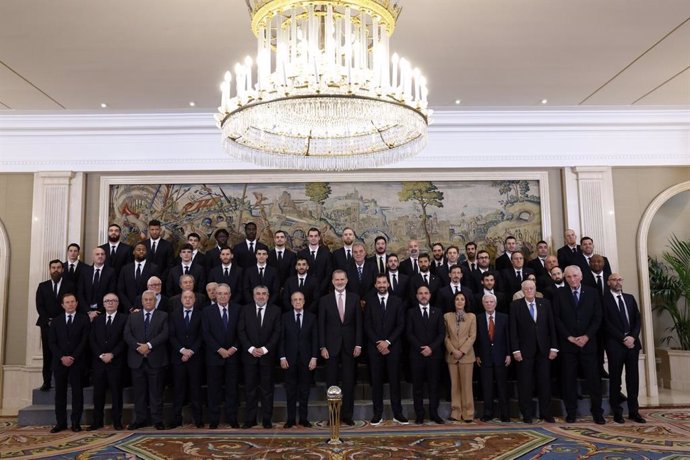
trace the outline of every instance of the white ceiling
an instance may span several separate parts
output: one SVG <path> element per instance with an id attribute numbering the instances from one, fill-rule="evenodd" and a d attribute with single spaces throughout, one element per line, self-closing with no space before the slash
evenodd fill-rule
<path id="1" fill-rule="evenodd" d="M 690 0 L 406 0 L 390 47 L 422 69 L 430 83 L 430 104 L 437 109 L 540 106 L 541 99 L 548 99 L 548 106 L 690 106 Z M 15 110 L 100 110 L 100 103 L 108 103 L 108 111 L 215 110 L 220 96 L 217 88 L 225 71 L 256 49 L 244 0 L 1 0 L 0 5 L 0 113 Z M 454 104 L 455 99 L 462 99 L 461 107 Z M 190 110 L 189 101 L 197 104 Z"/>

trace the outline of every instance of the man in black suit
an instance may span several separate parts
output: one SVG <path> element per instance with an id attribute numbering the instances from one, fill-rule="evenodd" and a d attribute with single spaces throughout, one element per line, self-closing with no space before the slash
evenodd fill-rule
<path id="1" fill-rule="evenodd" d="M 460 267 L 462 273 L 461 280 L 461 284 L 468 287 L 471 290 L 473 290 L 473 283 L 471 279 L 471 272 L 464 266 L 460 262 L 459 256 L 460 255 L 458 246 L 452 245 L 446 249 L 446 254 L 444 259 L 445 263 L 441 266 L 437 266 L 433 272 L 440 278 L 443 286 L 446 286 L 451 283 L 450 271 L 453 266 L 457 266 Z"/>
<path id="2" fill-rule="evenodd" d="M 286 247 L 287 239 L 286 233 L 282 230 L 279 230 L 274 233 L 274 248 L 269 251 L 268 259 L 267 263 L 278 271 L 279 277 L 279 282 L 280 286 L 283 286 L 288 278 L 294 274 L 295 266 L 297 259 L 296 255 L 293 251 Z M 285 308 L 290 308 L 290 303 L 284 305 Z"/>
<path id="3" fill-rule="evenodd" d="M 510 269 L 512 266 L 512 254 L 518 251 L 517 245 L 517 241 L 515 237 L 510 235 L 505 238 L 504 243 L 504 253 L 500 256 L 496 258 L 495 263 L 495 269 L 500 272 L 504 269 Z"/>
<path id="4" fill-rule="evenodd" d="M 431 302 L 435 304 L 437 293 L 441 287 L 441 282 L 439 278 L 430 272 L 430 256 L 426 253 L 421 253 L 418 257 L 419 272 L 410 276 L 409 300 L 411 304 L 415 304 L 416 295 L 417 291 L 420 286 L 426 286 L 429 288 L 431 295 Z"/>
<path id="5" fill-rule="evenodd" d="M 490 271 L 494 272 L 496 285 L 496 289 L 501 290 L 501 285 L 500 274 L 493 269 L 490 263 L 490 254 L 484 250 L 477 251 L 477 270 L 471 271 L 472 281 L 470 284 L 472 288 L 475 292 L 480 292 L 482 287 L 481 280 L 483 273 Z"/>
<path id="6" fill-rule="evenodd" d="M 606 284 L 611 273 L 605 269 L 605 258 L 597 254 L 592 254 L 589 258 L 589 264 L 586 269 L 581 267 L 583 272 L 583 278 L 582 283 L 595 289 L 599 295 L 602 301 L 607 289 Z M 610 377 L 604 366 L 604 361 L 606 334 L 604 321 L 602 321 L 597 337 L 597 342 L 598 348 L 597 353 L 598 363 L 600 371 L 600 375 L 605 378 Z M 579 256 L 584 260 L 584 254 Z"/>
<path id="7" fill-rule="evenodd" d="M 468 303 L 465 308 L 466 311 L 476 313 L 478 310 L 477 304 L 475 304 L 474 293 L 466 286 L 462 286 L 463 273 L 462 268 L 458 265 L 453 265 L 449 272 L 449 284 L 438 289 L 436 305 L 443 313 L 452 312 L 456 311 L 454 302 L 455 296 L 458 292 L 464 292 Z"/>
<path id="8" fill-rule="evenodd" d="M 583 276 L 590 270 L 591 264 L 591 260 L 596 254 L 594 248 L 593 238 L 586 236 L 581 238 L 580 249 L 580 253 L 575 258 L 575 263 L 580 266 L 583 272 Z M 602 269 L 606 276 L 603 284 L 605 285 L 612 271 L 612 269 L 608 260 L 605 256 L 601 256 L 603 260 L 603 265 Z"/>
<path id="9" fill-rule="evenodd" d="M 207 252 L 206 255 L 207 271 L 209 271 L 213 268 L 221 264 L 220 254 L 223 247 L 228 246 L 229 233 L 226 229 L 220 228 L 214 232 L 214 237 L 216 241 L 216 246 Z"/>
<path id="10" fill-rule="evenodd" d="M 263 243 L 257 240 L 257 228 L 256 224 L 252 222 L 247 222 L 244 227 L 245 235 L 245 241 L 239 243 L 233 247 L 234 260 L 241 268 L 246 269 L 250 267 L 255 266 L 257 262 L 256 257 L 256 252 L 260 249 L 264 249 L 268 253 L 268 247 Z M 246 298 L 247 300 L 251 298 L 251 296 Z"/>
<path id="11" fill-rule="evenodd" d="M 347 291 L 356 293 L 362 301 L 373 288 L 377 272 L 376 266 L 371 264 L 366 264 L 366 253 L 364 244 L 357 242 L 352 245 L 352 258 L 346 270 L 348 279 Z"/>
<path id="12" fill-rule="evenodd" d="M 471 274 L 478 269 L 477 250 L 477 246 L 475 242 L 471 241 L 465 244 L 465 260 L 461 264 L 464 268 L 468 269 Z"/>
<path id="13" fill-rule="evenodd" d="M 220 251 L 219 256 L 219 264 L 210 269 L 207 281 L 226 284 L 231 288 L 231 292 L 235 293 L 235 302 L 241 303 L 243 296 L 242 292 L 243 286 L 243 280 L 244 274 L 243 269 L 233 262 L 233 253 L 231 248 L 227 246 L 223 246 Z"/>
<path id="14" fill-rule="evenodd" d="M 134 258 L 134 262 L 128 264 L 123 267 L 120 273 L 118 281 L 118 297 L 125 310 L 128 311 L 139 307 L 134 300 L 145 291 L 149 278 L 160 275 L 159 266 L 147 261 L 147 248 L 144 242 L 140 242 L 135 245 L 133 250 Z"/>
<path id="15" fill-rule="evenodd" d="M 118 312 L 119 300 L 113 292 L 109 292 L 103 297 L 104 313 L 92 321 L 89 337 L 92 361 L 93 399 L 94 408 L 92 422 L 87 431 L 91 431 L 104 427 L 104 411 L 106 396 L 106 389 L 110 389 L 111 399 L 111 415 L 114 430 L 122 430 L 123 393 L 123 384 L 124 358 L 126 347 L 123 336 L 124 328 L 127 321 L 127 315 Z"/>
<path id="16" fill-rule="evenodd" d="M 280 296 L 280 289 L 279 276 L 277 271 L 274 267 L 267 265 L 268 253 L 268 249 L 264 248 L 258 248 L 255 255 L 256 260 L 255 264 L 244 269 L 244 277 L 243 284 L 244 298 L 247 302 L 251 303 L 254 296 L 253 291 L 256 286 L 265 286 L 268 288 L 270 297 L 268 303 L 275 306 Z"/>
<path id="17" fill-rule="evenodd" d="M 406 321 L 406 335 L 409 346 L 410 364 L 412 375 L 414 409 L 416 414 L 415 423 L 420 424 L 424 423 L 423 391 L 425 382 L 427 383 L 429 398 L 429 418 L 440 425 L 445 422 L 438 416 L 439 396 L 439 376 L 444 354 L 443 346 L 445 335 L 445 330 L 442 311 L 430 305 L 431 293 L 427 286 L 421 285 L 416 292 L 416 304 L 408 309 Z"/>
<path id="18" fill-rule="evenodd" d="M 408 258 L 404 260 L 400 261 L 399 268 L 400 272 L 411 278 L 413 274 L 414 275 L 419 273 L 419 264 L 418 259 L 420 252 L 419 245 L 417 240 L 408 240 Z M 412 292 L 412 296 L 416 295 Z"/>
<path id="19" fill-rule="evenodd" d="M 182 410 L 186 397 L 188 396 L 194 421 L 197 428 L 203 428 L 202 399 L 202 381 L 203 365 L 201 316 L 202 314 L 200 309 L 195 308 L 196 295 L 192 290 L 182 292 L 181 297 L 182 308 L 175 310 L 169 314 L 169 331 L 170 349 L 174 387 L 173 418 L 170 428 L 175 428 L 182 425 Z"/>
<path id="20" fill-rule="evenodd" d="M 144 241 L 147 251 L 147 261 L 158 266 L 165 280 L 168 270 L 174 265 L 174 251 L 171 243 L 165 239 L 161 237 L 162 232 L 161 221 L 154 219 L 148 222 L 148 238 Z"/>
<path id="21" fill-rule="evenodd" d="M 216 290 L 217 306 L 204 309 L 202 319 L 202 325 L 206 362 L 209 423 L 209 429 L 217 429 L 220 421 L 220 406 L 224 400 L 225 420 L 233 428 L 240 428 L 237 420 L 238 404 L 239 340 L 237 333 L 240 305 L 230 303 L 231 294 L 230 287 L 226 284 L 220 283 Z"/>
<path id="22" fill-rule="evenodd" d="M 205 294 L 198 293 L 195 288 L 195 281 L 193 275 L 182 275 L 180 278 L 180 288 L 182 293 L 189 291 L 195 292 L 195 307 L 199 310 L 203 309 L 209 302 Z M 179 294 L 168 299 L 167 303 L 168 305 L 168 311 L 170 312 L 182 309 L 182 295 Z"/>
<path id="23" fill-rule="evenodd" d="M 544 297 L 548 300 L 553 304 L 556 293 L 558 289 L 564 287 L 565 283 L 562 271 L 560 267 L 556 266 L 549 271 L 551 283 L 546 286 L 542 292 Z"/>
<path id="24" fill-rule="evenodd" d="M 508 314 L 509 312 L 510 299 L 507 299 L 505 294 L 497 289 L 495 275 L 493 271 L 487 271 L 482 273 L 481 278 L 480 290 L 475 293 L 474 302 L 475 305 L 482 305 L 483 298 L 486 294 L 490 294 L 496 297 L 497 304 L 495 309 L 499 312 Z"/>
<path id="25" fill-rule="evenodd" d="M 407 425 L 408 421 L 404 415 L 401 402 L 400 373 L 403 335 L 405 330 L 405 313 L 406 307 L 401 300 L 388 292 L 389 286 L 387 274 L 377 274 L 375 284 L 375 292 L 371 292 L 366 298 L 366 306 L 364 312 L 364 330 L 366 334 L 368 346 L 369 367 L 371 377 L 373 412 L 372 425 L 379 425 L 383 419 L 383 396 L 384 374 L 387 370 L 390 391 L 390 399 L 394 422 Z"/>
<path id="26" fill-rule="evenodd" d="M 208 271 L 206 257 L 206 256 L 201 250 L 201 238 L 199 234 L 195 232 L 193 232 L 187 235 L 187 243 L 191 245 L 193 250 L 192 257 L 192 266 L 200 266 L 203 270 L 205 275 Z M 177 260 L 176 263 L 182 262 L 181 260 Z"/>
<path id="27" fill-rule="evenodd" d="M 374 243 L 374 254 L 367 259 L 368 262 L 375 265 L 377 269 L 378 274 L 385 274 L 387 270 L 387 239 L 383 236 L 380 235 L 375 238 Z"/>
<path id="28" fill-rule="evenodd" d="M 285 283 L 282 292 L 282 306 L 292 306 L 292 294 L 300 291 L 303 295 L 304 309 L 314 314 L 318 314 L 318 302 L 320 298 L 320 285 L 318 279 L 308 273 L 309 267 L 308 258 L 298 257 L 295 266 L 296 275 L 289 277 Z M 290 311 L 289 309 L 283 308 L 284 311 Z"/>
<path id="29" fill-rule="evenodd" d="M 320 292 L 323 296 L 328 290 L 332 270 L 332 256 L 327 246 L 321 244 L 321 231 L 313 227 L 308 230 L 307 236 L 308 242 L 307 247 L 298 252 L 298 257 L 306 258 L 309 262 L 309 274 L 315 276 L 320 282 Z"/>
<path id="30" fill-rule="evenodd" d="M 119 278 L 120 272 L 124 266 L 132 261 L 132 247 L 125 243 L 120 242 L 121 234 L 121 227 L 117 224 L 109 224 L 108 231 L 108 241 L 99 247 L 105 251 L 106 255 L 106 264 L 114 269 L 116 274 L 116 277 Z"/>
<path id="31" fill-rule="evenodd" d="M 319 343 L 321 356 L 326 362 L 326 382 L 328 387 L 338 384 L 338 369 L 342 365 L 342 380 L 343 402 L 341 416 L 343 423 L 350 426 L 354 425 L 353 417 L 354 405 L 354 392 L 356 377 L 356 359 L 361 354 L 363 339 L 362 313 L 359 296 L 354 293 L 345 291 L 348 280 L 346 272 L 340 270 L 335 270 L 332 275 L 332 283 L 334 287 L 334 292 L 322 297 L 319 303 Z"/>
<path id="32" fill-rule="evenodd" d="M 87 313 L 92 321 L 99 314 L 105 311 L 103 301 L 106 294 L 111 292 L 115 292 L 117 287 L 117 281 L 115 270 L 111 267 L 105 265 L 105 260 L 106 256 L 105 251 L 100 247 L 93 249 L 93 266 L 83 264 L 81 276 L 77 288 L 79 307 L 82 312 Z"/>
<path id="33" fill-rule="evenodd" d="M 485 312 L 476 314 L 477 333 L 474 345 L 476 360 L 480 370 L 480 376 L 484 406 L 484 411 L 481 420 L 485 422 L 494 419 L 494 384 L 498 398 L 500 418 L 502 422 L 510 421 L 510 410 L 508 398 L 508 384 L 507 379 L 508 367 L 511 363 L 509 330 L 509 319 L 507 314 L 496 311 L 497 299 L 495 295 L 485 294 L 482 299 L 482 304 Z"/>
<path id="34" fill-rule="evenodd" d="M 527 279 L 530 274 L 534 274 L 533 270 L 524 266 L 524 255 L 520 252 L 513 252 L 511 256 L 511 264 L 510 268 L 506 268 L 501 271 L 501 274 L 503 278 L 503 287 L 507 297 L 512 299 L 513 295 L 517 292 L 520 291 L 522 282 Z"/>
<path id="35" fill-rule="evenodd" d="M 558 260 L 556 256 L 552 255 L 547 255 L 544 261 L 544 265 L 543 267 L 544 271 L 542 275 L 538 276 L 536 281 L 537 291 L 544 293 L 545 289 L 554 283 L 551 277 L 551 271 L 554 267 L 558 267 Z M 540 266 L 542 262 L 538 262 Z M 535 269 L 535 273 L 537 272 Z"/>
<path id="36" fill-rule="evenodd" d="M 553 313 L 550 302 L 546 299 L 536 298 L 536 287 L 534 282 L 527 280 L 522 283 L 522 288 L 525 298 L 512 302 L 510 309 L 510 326 L 512 354 L 517 364 L 519 406 L 525 423 L 531 423 L 534 416 L 532 397 L 536 385 L 539 403 L 540 418 L 550 423 L 554 422 L 551 409 L 551 362 L 556 358 L 558 351 L 558 345 Z"/>
<path id="37" fill-rule="evenodd" d="M 156 295 L 155 309 L 163 311 L 167 313 L 173 310 L 173 299 L 167 297 L 161 294 L 162 286 L 162 280 L 156 276 L 151 276 L 146 283 L 147 287 L 147 290 L 153 291 Z M 191 279 L 188 284 L 184 280 L 185 276 L 183 275 L 180 280 L 180 285 L 182 289 L 193 289 L 194 281 L 190 274 L 186 276 Z M 129 312 L 135 312 L 141 309 L 142 304 L 141 299 L 141 294 L 135 300 L 134 306 Z M 175 306 L 181 308 L 181 303 L 177 295 Z"/>
<path id="38" fill-rule="evenodd" d="M 577 257 L 581 252 L 580 244 L 577 244 L 577 237 L 575 231 L 572 229 L 567 229 L 564 235 L 566 244 L 557 250 L 558 265 L 563 270 L 570 265 L 577 264 Z"/>
<path id="39" fill-rule="evenodd" d="M 528 261 L 525 265 L 533 270 L 538 281 L 542 277 L 546 275 L 548 271 L 548 267 L 546 267 L 546 259 L 548 255 L 549 250 L 547 241 L 541 240 L 537 243 L 537 257 L 534 258 Z"/>
<path id="40" fill-rule="evenodd" d="M 341 238 L 342 240 L 342 247 L 332 252 L 333 262 L 333 269 L 339 269 L 347 271 L 353 259 L 353 244 L 355 240 L 355 234 L 353 229 L 349 227 L 344 227 Z"/>
<path id="41" fill-rule="evenodd" d="M 78 286 L 80 276 L 85 264 L 79 260 L 80 252 L 80 246 L 76 243 L 72 243 L 68 245 L 67 252 L 67 260 L 63 262 L 63 276 L 71 282 L 74 286 Z"/>
<path id="42" fill-rule="evenodd" d="M 599 296 L 595 289 L 582 285 L 582 272 L 578 265 L 570 265 L 565 270 L 566 287 L 558 289 L 554 298 L 554 315 L 556 328 L 559 339 L 559 347 L 562 358 L 563 384 L 563 393 L 566 411 L 566 422 L 571 423 L 576 421 L 577 397 L 577 370 L 579 364 L 583 370 L 591 400 L 591 411 L 595 424 L 605 424 L 601 402 L 601 382 L 597 357 L 597 344 L 596 335 L 602 320 L 602 310 Z"/>
<path id="43" fill-rule="evenodd" d="M 50 279 L 40 283 L 37 288 L 36 295 L 36 307 L 38 314 L 36 325 L 40 327 L 43 358 L 42 369 L 43 383 L 39 390 L 46 392 L 51 388 L 51 378 L 53 370 L 53 356 L 51 352 L 49 337 L 50 326 L 53 319 L 62 314 L 63 310 L 61 306 L 60 300 L 63 295 L 67 293 L 75 293 L 75 288 L 70 282 L 63 278 L 63 263 L 58 259 L 54 259 L 49 262 L 49 267 Z"/>
<path id="44" fill-rule="evenodd" d="M 624 423 L 622 412 L 620 396 L 622 373 L 625 368 L 628 412 L 629 419 L 639 423 L 646 423 L 645 419 L 640 415 L 638 399 L 639 387 L 639 376 L 638 363 L 641 346 L 639 338 L 641 327 L 641 320 L 637 304 L 633 296 L 622 292 L 623 286 L 623 279 L 619 273 L 612 273 L 608 279 L 609 290 L 604 296 L 604 320 L 606 332 L 606 347 L 609 360 L 609 400 L 615 423 Z"/>
<path id="45" fill-rule="evenodd" d="M 169 269 L 166 286 L 168 297 L 172 297 L 183 292 L 179 286 L 179 280 L 182 275 L 190 275 L 194 277 L 196 293 L 204 293 L 206 284 L 206 275 L 203 267 L 192 263 L 193 253 L 193 248 L 191 244 L 187 243 L 182 246 L 179 253 L 180 263 L 175 265 Z"/>
<path id="46" fill-rule="evenodd" d="M 67 428 L 67 391 L 68 383 L 71 388 L 71 399 L 72 405 L 71 420 L 72 424 L 71 430 L 75 432 L 81 431 L 80 423 L 83 410 L 83 369 L 87 354 L 86 348 L 89 335 L 90 322 L 87 316 L 77 312 L 77 296 L 69 292 L 61 296 L 61 303 L 64 313 L 53 318 L 50 328 L 49 336 L 50 348 L 54 359 L 52 364 L 55 382 L 55 411 L 57 424 L 49 431 L 54 434 Z"/>
<path id="47" fill-rule="evenodd" d="M 430 270 L 433 274 L 437 274 L 437 269 L 446 264 L 445 253 L 444 247 L 442 243 L 437 242 L 432 245 L 431 251 Z"/>
<path id="48" fill-rule="evenodd" d="M 390 286 L 389 291 L 390 294 L 398 298 L 402 301 L 404 306 L 407 306 L 408 301 L 409 277 L 399 271 L 399 259 L 397 254 L 391 253 L 387 259 L 387 273 Z"/>
<path id="49" fill-rule="evenodd" d="M 167 345 L 169 336 L 168 319 L 167 313 L 155 309 L 155 293 L 147 290 L 142 293 L 142 304 L 143 309 L 135 313 L 130 314 L 123 335 L 128 351 L 127 361 L 131 370 L 134 398 L 135 420 L 126 428 L 133 430 L 146 426 L 149 412 L 154 426 L 157 430 L 166 429 L 163 420 L 163 405 L 162 394 L 166 368 L 169 363 Z"/>
<path id="50" fill-rule="evenodd" d="M 269 288 L 264 285 L 256 285 L 252 291 L 253 301 L 242 308 L 239 319 L 238 334 L 242 348 L 242 358 L 245 382 L 246 403 L 244 429 L 250 428 L 256 425 L 257 415 L 257 389 L 261 396 L 262 424 L 263 428 L 268 429 L 272 428 L 272 421 L 274 388 L 273 369 L 281 330 L 280 325 L 281 313 L 278 307 L 269 303 Z M 267 256 L 266 250 L 258 250 L 257 257 L 261 251 Z"/>
<path id="51" fill-rule="evenodd" d="M 284 372 L 286 397 L 287 401 L 287 418 L 284 428 L 292 428 L 296 422 L 297 404 L 299 400 L 299 425 L 306 427 L 312 426 L 308 419 L 308 403 L 311 381 L 311 373 L 316 368 L 318 353 L 318 328 L 316 315 L 304 309 L 305 303 L 305 295 L 299 291 L 294 291 L 289 298 L 293 309 L 282 314 L 282 330 L 279 348 L 280 364 Z"/>

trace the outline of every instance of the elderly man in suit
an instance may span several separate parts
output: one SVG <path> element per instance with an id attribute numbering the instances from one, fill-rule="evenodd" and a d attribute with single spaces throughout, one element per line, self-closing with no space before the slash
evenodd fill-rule
<path id="1" fill-rule="evenodd" d="M 608 279 L 608 291 L 603 297 L 606 346 L 609 362 L 609 400 L 615 423 L 624 423 L 621 406 L 620 393 L 623 368 L 625 368 L 627 396 L 628 418 L 638 423 L 646 423 L 645 419 L 640 415 L 638 402 L 639 380 L 638 362 L 641 345 L 639 337 L 641 326 L 641 320 L 637 304 L 633 296 L 622 292 L 623 286 L 623 279 L 619 273 L 612 273 Z"/>
<path id="2" fill-rule="evenodd" d="M 49 333 L 52 320 L 63 313 L 60 300 L 65 293 L 74 293 L 75 288 L 73 284 L 63 278 L 63 263 L 58 259 L 54 259 L 49 262 L 49 267 L 50 279 L 42 282 L 38 285 L 36 293 L 36 307 L 38 315 L 36 325 L 40 327 L 43 358 L 43 365 L 42 369 L 43 383 L 39 390 L 44 391 L 49 391 L 51 387 L 51 379 L 53 366 L 52 361 L 53 356 L 51 352 L 49 337 Z"/>
<path id="3" fill-rule="evenodd" d="M 400 367 L 402 355 L 402 344 L 405 328 L 405 316 L 406 307 L 400 299 L 390 294 L 387 274 L 376 275 L 375 292 L 371 292 L 366 298 L 366 306 L 364 312 L 364 329 L 367 337 L 369 364 L 371 379 L 373 411 L 372 425 L 379 425 L 383 419 L 383 388 L 385 371 L 387 371 L 390 389 L 390 398 L 394 422 L 407 425 L 408 419 L 404 416 L 401 401 L 400 374 Z"/>
<path id="4" fill-rule="evenodd" d="M 65 293 L 61 298 L 61 303 L 64 313 L 53 318 L 50 328 L 49 337 L 50 346 L 53 357 L 53 370 L 55 382 L 55 410 L 57 423 L 49 432 L 56 433 L 67 428 L 67 388 L 69 383 L 72 397 L 71 430 L 75 432 L 81 431 L 80 423 L 83 410 L 83 368 L 87 355 L 86 349 L 88 340 L 90 323 L 87 316 L 77 312 L 77 297 L 71 293 Z"/>
<path id="5" fill-rule="evenodd" d="M 354 390 L 356 378 L 356 359 L 361 354 L 363 339 L 363 323 L 359 295 L 345 290 L 348 282 L 347 274 L 342 270 L 335 270 L 332 275 L 332 283 L 334 287 L 334 292 L 322 297 L 319 303 L 319 341 L 321 356 L 326 362 L 326 382 L 329 387 L 338 384 L 338 369 L 342 367 L 342 379 L 343 401 L 341 416 L 343 423 L 350 426 L 354 425 L 353 417 L 354 407 Z"/>
<path id="6" fill-rule="evenodd" d="M 214 429 L 219 428 L 220 416 L 220 405 L 224 400 L 225 418 L 227 423 L 233 428 L 240 428 L 237 419 L 238 405 L 239 339 L 237 333 L 240 305 L 230 303 L 231 295 L 230 286 L 221 282 L 216 289 L 216 305 L 203 310 L 202 324 L 206 361 L 208 396 L 209 428 Z"/>
<path id="7" fill-rule="evenodd" d="M 133 430 L 146 426 L 149 411 L 154 428 L 160 430 L 166 429 L 163 420 L 163 405 L 162 394 L 166 368 L 169 362 L 168 357 L 167 342 L 169 337 L 168 314 L 155 308 L 156 297 L 154 291 L 144 291 L 142 298 L 143 309 L 130 315 L 124 330 L 124 339 L 127 345 L 128 353 L 128 364 L 131 370 L 134 394 L 135 412 L 135 419 L 127 428 Z"/>
<path id="8" fill-rule="evenodd" d="M 485 294 L 482 299 L 484 314 L 477 313 L 477 335 L 474 346 L 475 350 L 475 358 L 480 371 L 480 378 L 484 405 L 482 421 L 486 422 L 494 419 L 494 384 L 498 398 L 500 418 L 502 422 L 510 422 L 510 411 L 508 397 L 507 369 L 511 363 L 509 329 L 509 319 L 507 314 L 496 311 L 497 305 L 497 297 L 492 294 Z"/>
<path id="9" fill-rule="evenodd" d="M 512 302 L 510 309 L 510 326 L 512 354 L 517 364 L 518 390 L 519 404 L 524 423 L 531 423 L 534 416 L 534 411 L 532 403 L 532 396 L 536 385 L 539 403 L 540 418 L 549 423 L 554 423 L 551 408 L 551 362 L 557 357 L 558 349 L 556 332 L 553 314 L 550 302 L 545 299 L 536 297 L 536 287 L 534 281 L 527 280 L 522 283 L 524 298 Z"/>
<path id="10" fill-rule="evenodd" d="M 591 411 L 595 424 L 605 424 L 601 402 L 601 381 L 597 359 L 597 335 L 602 319 L 602 310 L 599 295 L 595 289 L 582 284 L 582 272 L 578 265 L 570 265 L 565 270 L 566 286 L 558 289 L 554 298 L 554 315 L 556 328 L 559 339 L 559 348 L 562 358 L 563 384 L 563 394 L 566 411 L 566 423 L 576 422 L 577 396 L 577 370 L 579 365 L 583 370 L 591 400 Z"/>
<path id="11" fill-rule="evenodd" d="M 287 418 L 284 428 L 290 428 L 296 425 L 297 404 L 299 400 L 299 424 L 304 427 L 311 427 L 312 425 L 308 419 L 308 403 L 311 381 L 311 373 L 316 369 L 318 353 L 318 333 L 317 318 L 315 314 L 305 310 L 305 297 L 303 293 L 295 290 L 289 298 L 293 309 L 282 314 L 282 330 L 279 348 L 280 362 L 281 367 L 284 371 L 287 406 Z"/>
<path id="12" fill-rule="evenodd" d="M 123 375 L 126 346 L 123 336 L 124 328 L 127 322 L 127 315 L 123 313 L 118 313 L 119 300 L 113 292 L 109 292 L 103 297 L 104 313 L 93 320 L 89 337 L 92 361 L 93 397 L 94 410 L 91 424 L 87 431 L 95 430 L 104 426 L 104 411 L 106 396 L 106 389 L 110 389 L 111 399 L 111 415 L 114 430 L 122 430 L 123 393 Z"/>

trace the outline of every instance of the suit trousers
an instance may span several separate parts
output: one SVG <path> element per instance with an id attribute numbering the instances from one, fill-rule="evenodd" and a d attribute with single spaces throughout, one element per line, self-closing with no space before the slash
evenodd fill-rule
<path id="1" fill-rule="evenodd" d="M 202 380 L 203 368 L 201 359 L 195 356 L 190 361 L 184 362 L 177 362 L 171 366 L 172 370 L 174 386 L 173 413 L 173 421 L 182 424 L 182 410 L 187 396 L 192 410 L 192 414 L 195 424 L 203 423 L 202 404 Z M 179 360 L 181 358 L 175 357 Z"/>
<path id="2" fill-rule="evenodd" d="M 151 419 L 151 423 L 156 424 L 163 423 L 163 401 L 162 396 L 166 367 L 157 368 L 151 367 L 145 358 L 138 368 L 131 369 L 135 408 L 135 423 L 142 424 L 148 420 L 148 414 L 150 413 Z"/>
<path id="3" fill-rule="evenodd" d="M 638 396 L 639 390 L 639 372 L 638 367 L 639 353 L 639 349 L 624 349 L 620 347 L 616 350 L 607 350 L 609 361 L 609 399 L 611 410 L 614 414 L 621 414 L 622 412 L 620 397 L 623 367 L 627 376 L 625 376 L 627 397 L 628 415 L 637 414 L 639 410 Z"/>
<path id="4" fill-rule="evenodd" d="M 353 350 L 347 351 L 343 347 L 337 355 L 331 354 L 326 362 L 326 379 L 327 387 L 338 385 L 339 367 L 342 375 L 342 382 L 343 402 L 341 408 L 341 415 L 342 419 L 352 419 L 354 411 L 354 390 L 356 378 L 356 360 L 352 354 Z"/>
<path id="5" fill-rule="evenodd" d="M 566 411 L 566 415 L 575 417 L 577 409 L 577 376 L 578 362 L 582 368 L 585 378 L 587 388 L 591 398 L 591 414 L 594 416 L 603 416 L 601 389 L 601 383 L 596 348 L 590 353 L 584 353 L 580 351 L 562 353 L 563 391 L 563 395 Z"/>
<path id="6" fill-rule="evenodd" d="M 533 395 L 536 386 L 539 404 L 539 418 L 547 418 L 552 416 L 551 401 L 551 360 L 546 356 L 542 354 L 537 354 L 532 358 L 523 358 L 522 362 L 517 362 L 518 397 L 520 412 L 524 418 L 534 418 Z"/>
<path id="7" fill-rule="evenodd" d="M 402 415 L 401 393 L 400 380 L 400 362 L 401 355 L 399 349 L 394 350 L 386 356 L 379 353 L 375 346 L 370 343 L 369 351 L 369 366 L 371 378 L 373 411 L 374 415 L 382 416 L 384 407 L 383 398 L 384 371 L 387 371 L 389 384 L 391 406 L 394 416 Z"/>
<path id="8" fill-rule="evenodd" d="M 72 410 L 71 417 L 72 425 L 80 425 L 83 408 L 82 367 L 73 365 L 69 367 L 59 364 L 54 368 L 55 390 L 55 412 L 57 425 L 63 426 L 67 426 L 67 391 L 68 383 L 71 388 L 72 402 Z"/>
<path id="9" fill-rule="evenodd" d="M 42 369 L 43 385 L 50 386 L 52 374 L 53 374 L 52 365 L 52 352 L 50 348 L 49 334 L 50 326 L 46 325 L 44 326 L 40 326 L 41 337 L 42 355 L 43 359 L 42 365 Z"/>
<path id="10" fill-rule="evenodd" d="M 311 371 L 308 370 L 308 365 L 304 363 L 298 358 L 295 362 L 290 364 L 288 369 L 284 371 L 286 397 L 287 403 L 287 421 L 294 423 L 296 421 L 297 407 L 299 401 L 299 420 L 303 422 L 308 420 L 308 404 L 311 382 Z"/>
<path id="11" fill-rule="evenodd" d="M 474 417 L 474 403 L 472 385 L 472 379 L 474 362 L 468 363 L 448 363 L 451 385 L 451 417 L 460 420 L 472 420 Z"/>
<path id="12" fill-rule="evenodd" d="M 224 365 L 219 366 L 211 365 L 207 365 L 207 382 L 209 422 L 217 425 L 220 421 L 220 410 L 221 404 L 224 400 L 224 405 L 225 419 L 226 423 L 233 424 L 237 423 L 238 403 L 238 384 L 239 358 L 236 354 L 231 357 L 226 359 Z"/>
<path id="13" fill-rule="evenodd" d="M 428 386 L 429 402 L 429 416 L 434 417 L 438 416 L 439 399 L 439 377 L 442 364 L 441 359 L 433 357 L 422 357 L 421 355 L 413 354 L 410 359 L 410 369 L 412 374 L 413 394 L 414 409 L 417 418 L 424 418 L 424 412 L 423 397 L 425 380 Z"/>
<path id="14" fill-rule="evenodd" d="M 508 387 L 507 378 L 508 370 L 504 363 L 486 363 L 482 362 L 480 368 L 480 378 L 483 396 L 484 408 L 483 413 L 485 417 L 493 418 L 495 414 L 493 405 L 494 403 L 494 386 L 498 397 L 499 414 L 501 418 L 508 418 L 510 414 L 508 396 Z"/>
<path id="15" fill-rule="evenodd" d="M 121 364 L 115 364 L 95 363 L 92 376 L 93 382 L 93 400 L 94 408 L 92 420 L 92 425 L 102 425 L 104 421 L 104 411 L 106 396 L 106 389 L 110 389 L 112 410 L 111 412 L 112 424 L 117 425 L 122 424 L 123 399 L 123 368 Z"/>
<path id="16" fill-rule="evenodd" d="M 272 371 L 273 373 L 273 361 L 272 356 L 259 358 L 245 358 L 244 363 L 245 389 L 246 397 L 245 422 L 252 425 L 256 423 L 258 400 L 257 389 L 261 396 L 262 423 L 271 423 L 273 408 L 274 385 Z"/>

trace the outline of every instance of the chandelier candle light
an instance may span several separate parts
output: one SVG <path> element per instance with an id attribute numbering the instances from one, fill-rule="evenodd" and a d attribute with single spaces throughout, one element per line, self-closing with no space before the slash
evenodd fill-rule
<path id="1" fill-rule="evenodd" d="M 399 5 L 388 0 L 246 0 L 251 13 L 251 27 L 257 38 L 258 51 L 255 60 L 248 56 L 234 67 L 234 75 L 228 71 L 221 86 L 222 99 L 216 121 L 223 134 L 225 150 L 235 157 L 271 168 L 310 170 L 351 170 L 390 164 L 418 153 L 425 146 L 429 118 L 427 82 L 420 70 L 396 54 L 390 56 L 389 41 L 401 10 Z"/>

